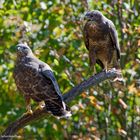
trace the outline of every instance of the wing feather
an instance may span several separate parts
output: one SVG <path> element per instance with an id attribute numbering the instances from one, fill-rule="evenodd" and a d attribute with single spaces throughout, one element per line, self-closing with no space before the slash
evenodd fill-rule
<path id="1" fill-rule="evenodd" d="M 52 71 L 50 70 L 42 70 L 41 72 L 43 76 L 51 80 L 51 82 L 52 82 L 55 89 L 58 95 L 62 98 L 62 94 L 61 93 L 57 82 Z"/>
<path id="2" fill-rule="evenodd" d="M 42 75 L 47 78 L 50 79 L 53 84 L 54 87 L 58 97 L 59 97 L 60 100 L 59 101 L 61 100 L 61 102 L 62 103 L 57 103 L 62 105 L 64 110 L 66 109 L 66 105 L 63 101 L 63 98 L 60 90 L 57 82 L 53 73 L 50 69 L 45 69 L 47 70 L 41 70 Z M 58 98 L 57 101 L 58 102 Z"/>
<path id="3" fill-rule="evenodd" d="M 113 43 L 113 45 L 117 52 L 117 58 L 120 59 L 120 49 L 119 45 L 118 36 L 116 29 L 113 23 L 111 22 L 113 21 L 109 21 L 107 22 L 106 22 L 109 29 L 109 33 L 112 41 Z"/>

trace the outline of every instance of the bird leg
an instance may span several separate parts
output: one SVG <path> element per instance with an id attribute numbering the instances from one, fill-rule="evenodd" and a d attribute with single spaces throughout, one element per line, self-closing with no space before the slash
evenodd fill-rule
<path id="1" fill-rule="evenodd" d="M 46 102 L 42 101 L 38 103 L 40 104 L 35 108 L 41 110 L 45 107 L 45 103 Z"/>
<path id="2" fill-rule="evenodd" d="M 32 108 L 31 110 L 30 99 L 29 97 L 25 97 L 26 109 L 28 111 L 23 114 L 28 114 L 32 115 L 33 113 Z"/>
<path id="3" fill-rule="evenodd" d="M 89 57 L 90 65 L 91 69 L 93 69 L 95 74 L 96 74 L 96 70 L 95 66 L 96 62 L 96 57 L 95 50 L 92 48 L 90 48 L 89 53 Z"/>
<path id="4" fill-rule="evenodd" d="M 108 61 L 104 61 L 103 63 L 104 65 L 104 67 L 103 72 L 104 70 L 107 74 L 108 69 L 107 65 L 108 67 L 107 62 Z"/>

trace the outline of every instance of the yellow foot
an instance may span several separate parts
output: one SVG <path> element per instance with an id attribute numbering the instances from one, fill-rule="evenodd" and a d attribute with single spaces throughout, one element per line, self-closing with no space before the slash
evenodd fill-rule
<path id="1" fill-rule="evenodd" d="M 41 110 L 45 107 L 45 105 L 44 101 L 40 101 L 42 102 L 39 102 L 39 105 L 35 108 Z"/>
<path id="2" fill-rule="evenodd" d="M 26 115 L 32 115 L 33 113 L 33 111 L 31 110 L 26 110 L 28 111 L 23 114 Z"/>
<path id="3" fill-rule="evenodd" d="M 38 110 L 43 110 L 44 107 L 39 105 L 39 106 L 36 107 L 36 111 L 37 110 L 40 109 Z"/>

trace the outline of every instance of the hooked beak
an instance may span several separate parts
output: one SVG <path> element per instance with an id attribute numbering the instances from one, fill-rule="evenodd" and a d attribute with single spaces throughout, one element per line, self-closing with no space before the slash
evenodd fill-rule
<path id="1" fill-rule="evenodd" d="M 84 17 L 84 20 L 90 20 L 90 12 L 87 12 Z"/>

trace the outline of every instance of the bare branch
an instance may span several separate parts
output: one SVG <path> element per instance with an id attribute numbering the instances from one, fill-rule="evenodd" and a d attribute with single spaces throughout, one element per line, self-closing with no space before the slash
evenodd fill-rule
<path id="1" fill-rule="evenodd" d="M 107 79 L 113 78 L 113 77 L 117 76 L 117 71 L 114 69 L 110 70 L 112 71 L 98 73 L 98 74 L 91 76 L 89 79 L 82 82 L 80 84 L 76 86 L 68 92 L 65 94 L 63 96 L 65 102 L 69 102 L 74 99 L 74 98 L 80 94 L 81 94 L 81 92 L 85 90 L 91 88 L 89 87 L 94 86 Z"/>
<path id="2" fill-rule="evenodd" d="M 113 77 L 117 76 L 117 71 L 113 69 L 110 71 L 106 72 L 102 72 L 92 76 L 88 79 L 82 82 L 78 85 L 76 86 L 68 92 L 65 94 L 63 96 L 65 102 L 69 102 L 73 100 L 76 97 L 82 93 L 82 91 L 83 91 L 91 87 L 92 86 L 94 86 L 100 83 L 101 82 L 111 78 L 115 78 Z M 14 122 L 10 124 L 2 134 L 0 138 L 0 140 L 11 140 L 9 139 L 13 138 L 14 134 L 16 134 L 18 131 L 19 130 L 27 125 L 33 121 L 37 120 L 47 115 L 48 114 L 50 114 L 46 111 L 45 107 L 43 110 L 38 110 L 40 109 L 33 111 L 35 112 L 31 115 L 23 115 Z"/>

